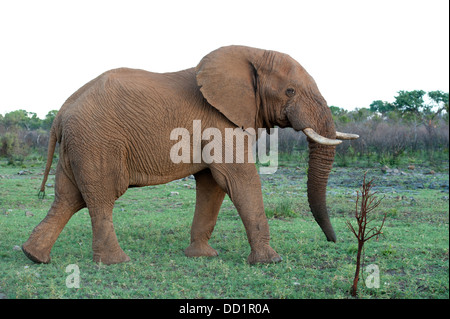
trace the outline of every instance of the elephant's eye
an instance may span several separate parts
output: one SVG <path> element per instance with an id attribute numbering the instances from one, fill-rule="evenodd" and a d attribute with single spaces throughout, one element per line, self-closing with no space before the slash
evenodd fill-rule
<path id="1" fill-rule="evenodd" d="M 286 91 L 286 95 L 289 97 L 291 97 L 295 95 L 295 89 L 291 88 L 288 88 Z"/>

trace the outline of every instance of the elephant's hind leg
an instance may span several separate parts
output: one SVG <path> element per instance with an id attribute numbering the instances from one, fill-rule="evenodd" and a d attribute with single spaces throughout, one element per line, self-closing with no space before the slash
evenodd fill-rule
<path id="1" fill-rule="evenodd" d="M 28 240 L 23 244 L 22 249 L 27 257 L 34 262 L 39 263 L 50 263 L 50 252 L 54 244 L 62 230 L 72 216 L 78 211 L 86 205 L 77 187 L 67 177 L 61 168 L 58 166 L 56 175 L 55 188 L 55 199 L 46 217 L 34 229 Z"/>
<path id="2" fill-rule="evenodd" d="M 190 257 L 209 256 L 214 256 L 218 255 L 217 251 L 211 247 L 208 243 L 214 228 L 220 208 L 224 198 L 225 193 L 214 180 L 209 169 L 208 169 L 195 174 L 196 182 L 196 206 L 191 231 L 191 242 L 189 247 L 185 251 L 186 256 Z"/>
<path id="3" fill-rule="evenodd" d="M 107 149 L 104 147 L 99 147 L 81 155 L 82 160 L 74 168 L 74 172 L 77 177 L 77 182 L 87 206 L 91 220 L 92 230 L 92 242 L 93 258 L 94 262 L 99 262 L 109 265 L 129 261 L 130 259 L 121 248 L 118 241 L 113 223 L 113 209 L 115 201 L 126 192 L 129 184 L 128 173 L 124 169 L 121 151 L 113 145 Z"/>
<path id="4" fill-rule="evenodd" d="M 130 259 L 121 248 L 117 239 L 113 224 L 112 215 L 113 203 L 110 205 L 88 205 L 88 207 L 91 218 L 93 237 L 92 241 L 93 257 L 94 262 L 100 262 L 107 265 L 130 261 Z"/>

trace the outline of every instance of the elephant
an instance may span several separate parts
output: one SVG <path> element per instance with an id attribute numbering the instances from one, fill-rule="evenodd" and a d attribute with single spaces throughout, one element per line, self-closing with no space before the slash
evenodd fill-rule
<path id="1" fill-rule="evenodd" d="M 190 236 L 190 243 L 184 252 L 187 257 L 214 256 L 219 254 L 209 243 L 225 194 L 229 196 L 244 225 L 251 250 L 247 260 L 249 264 L 278 262 L 283 259 L 270 245 L 269 227 L 264 209 L 260 177 L 254 163 L 244 156 L 244 160 L 234 162 L 195 160 L 192 153 L 189 161 L 174 162 L 169 155 L 175 141 L 169 138 L 175 128 L 184 128 L 192 137 L 194 121 L 201 120 L 202 127 L 214 128 L 224 135 L 226 129 L 233 129 L 238 135 L 256 138 L 258 128 L 290 127 L 307 135 L 309 150 L 307 197 L 313 216 L 329 241 L 336 242 L 336 236 L 330 221 L 326 204 L 326 187 L 335 154 L 335 147 L 345 139 L 355 139 L 357 135 L 337 132 L 329 109 L 314 80 L 298 62 L 288 55 L 280 52 L 238 45 L 230 45 L 214 50 L 201 59 L 196 67 L 169 73 L 155 73 L 137 69 L 121 68 L 107 71 L 83 86 L 66 100 L 57 114 L 51 127 L 47 161 L 40 191 L 44 192 L 56 145 L 59 144 L 59 156 L 55 176 L 55 197 L 46 217 L 35 227 L 22 247 L 24 254 L 35 263 L 49 263 L 51 249 L 68 220 L 80 209 L 87 207 L 91 220 L 93 261 L 109 265 L 129 261 L 129 257 L 119 245 L 112 219 L 114 203 L 128 188 L 162 184 L 193 175 L 196 182 L 196 201 Z M 196 145 L 204 148 L 207 141 L 202 140 Z"/>

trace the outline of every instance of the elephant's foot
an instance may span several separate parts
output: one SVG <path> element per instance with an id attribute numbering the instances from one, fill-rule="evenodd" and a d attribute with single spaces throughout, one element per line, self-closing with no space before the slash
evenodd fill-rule
<path id="1" fill-rule="evenodd" d="M 24 252 L 25 256 L 29 258 L 32 261 L 36 263 L 49 263 L 51 259 L 50 254 L 48 250 L 39 250 L 36 246 L 32 245 L 27 241 L 26 243 L 22 245 L 22 251 Z"/>
<path id="2" fill-rule="evenodd" d="M 271 247 L 267 245 L 257 250 L 252 250 L 248 258 L 248 260 L 249 264 L 264 263 L 276 263 L 282 261 L 282 257 L 277 254 Z"/>
<path id="3" fill-rule="evenodd" d="M 189 247 L 188 246 L 185 250 L 185 255 L 189 257 L 200 257 L 205 256 L 209 257 L 218 255 L 218 252 L 214 249 L 207 243 L 200 243 L 192 242 Z"/>
<path id="4" fill-rule="evenodd" d="M 100 263 L 107 265 L 116 264 L 124 262 L 127 262 L 131 260 L 129 256 L 124 253 L 123 250 L 119 250 L 115 252 L 102 253 L 100 252 L 94 252 L 93 259 L 94 262 Z"/>

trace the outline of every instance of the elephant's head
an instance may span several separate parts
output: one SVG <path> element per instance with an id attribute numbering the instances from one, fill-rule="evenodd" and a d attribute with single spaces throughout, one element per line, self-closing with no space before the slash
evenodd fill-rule
<path id="1" fill-rule="evenodd" d="M 314 80 L 299 63 L 286 54 L 241 46 L 230 46 L 218 49 L 205 56 L 196 68 L 197 82 L 206 100 L 236 125 L 244 129 L 251 128 L 257 129 L 262 127 L 269 128 L 276 125 L 280 127 L 292 127 L 298 131 L 303 131 L 308 137 L 309 146 L 308 193 L 308 200 L 313 215 L 329 241 L 336 241 L 336 236 L 329 219 L 326 204 L 326 187 L 335 154 L 335 146 L 342 142 L 338 139 L 356 139 L 357 135 L 336 132 L 331 113 Z"/>

